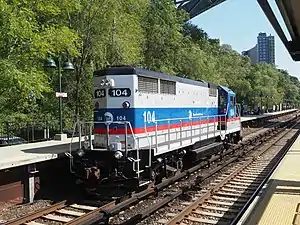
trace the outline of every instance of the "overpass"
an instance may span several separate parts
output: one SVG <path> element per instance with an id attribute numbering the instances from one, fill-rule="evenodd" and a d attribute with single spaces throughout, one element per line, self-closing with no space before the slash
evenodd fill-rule
<path id="1" fill-rule="evenodd" d="M 174 2 L 179 9 L 182 9 L 189 13 L 189 15 L 191 19 L 212 8 L 215 6 L 219 5 L 221 3 L 227 1 L 225 0 L 174 0 Z"/>
<path id="2" fill-rule="evenodd" d="M 291 39 L 289 41 L 285 34 L 274 13 L 274 12 L 269 3 L 268 0 L 257 0 L 258 3 L 281 40 L 290 54 L 294 61 L 300 61 L 300 0 L 276 0 L 276 3 L 279 10 L 286 26 Z M 182 9 L 188 12 L 191 19 L 212 8 L 226 1 L 227 0 L 174 0 L 174 2 L 179 9 Z"/>

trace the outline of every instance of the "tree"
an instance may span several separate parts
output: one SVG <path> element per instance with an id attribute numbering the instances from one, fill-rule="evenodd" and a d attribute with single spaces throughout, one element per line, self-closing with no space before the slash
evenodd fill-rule
<path id="1" fill-rule="evenodd" d="M 65 0 L 60 2 L 59 7 L 54 5 L 57 1 L 52 2 L 36 1 L 35 2 L 18 0 L 14 1 L 0 1 L 0 16 L 1 20 L 0 27 L 0 69 L 1 73 L 0 96 L 1 113 L 12 116 L 27 115 L 33 108 L 32 104 L 35 104 L 35 101 L 29 104 L 29 95 L 34 92 L 34 96 L 39 99 L 43 98 L 43 93 L 51 91 L 48 78 L 42 67 L 41 59 L 45 58 L 49 54 L 58 54 L 60 50 L 66 52 L 70 55 L 77 55 L 76 46 L 77 36 L 73 31 L 63 24 L 63 20 L 64 16 L 67 12 L 76 11 L 77 5 L 69 6 L 69 2 Z"/>
<path id="2" fill-rule="evenodd" d="M 186 12 L 177 9 L 171 0 L 76 0 L 72 1 L 62 0 L 54 0 L 50 2 L 39 0 L 31 1 L 16 0 L 12 1 L 0 1 L 0 80 L 0 106 L 1 118 L 12 119 L 18 117 L 25 121 L 39 119 L 57 122 L 58 114 L 58 102 L 54 92 L 58 89 L 58 80 L 57 71 L 48 71 L 43 68 L 44 59 L 50 56 L 54 58 L 61 55 L 67 60 L 71 60 L 76 70 L 72 73 L 63 73 L 62 80 L 63 91 L 68 93 L 68 98 L 64 100 L 64 116 L 65 128 L 71 128 L 77 118 L 88 120 L 92 119 L 93 111 L 93 71 L 112 65 L 133 65 L 192 79 L 206 81 L 230 87 L 237 95 L 237 100 L 253 107 L 260 105 L 262 100 L 263 106 L 288 102 L 296 105 L 300 105 L 300 83 L 297 78 L 289 75 L 287 71 L 278 69 L 274 66 L 264 63 L 251 65 L 249 58 L 242 56 L 227 45 L 220 45 L 220 40 L 210 38 L 207 33 L 197 26 L 188 22 L 188 16 Z"/>
<path id="3" fill-rule="evenodd" d="M 178 51 L 181 46 L 181 42 L 183 41 L 181 32 L 183 23 L 187 15 L 178 12 L 175 6 L 171 0 L 152 0 L 150 5 L 148 7 L 146 15 L 142 22 L 142 26 L 144 30 L 145 41 L 143 47 L 144 59 L 142 63 L 146 68 L 153 70 L 174 74 L 174 66 L 176 63 L 178 55 Z"/>
<path id="4" fill-rule="evenodd" d="M 138 64 L 142 61 L 143 55 L 141 46 L 144 40 L 141 24 L 142 16 L 149 2 L 142 0 L 135 1 L 131 0 L 118 1 L 94 0 L 83 0 L 81 10 L 70 16 L 69 22 L 72 28 L 76 30 L 77 34 L 81 37 L 81 46 L 79 50 L 80 55 L 74 59 L 75 73 L 71 74 L 65 79 L 69 96 L 66 109 L 77 117 L 88 119 L 92 118 L 93 106 L 92 97 L 93 87 L 93 71 L 109 65 L 132 64 Z M 70 123 L 74 120 L 74 116 L 69 115 L 71 118 Z"/>

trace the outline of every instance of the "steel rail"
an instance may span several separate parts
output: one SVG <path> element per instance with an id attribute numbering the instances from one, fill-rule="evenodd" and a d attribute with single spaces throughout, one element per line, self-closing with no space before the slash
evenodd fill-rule
<path id="1" fill-rule="evenodd" d="M 66 201 L 62 201 L 57 203 L 46 208 L 44 208 L 19 218 L 13 220 L 3 224 L 6 225 L 17 225 L 24 224 L 37 219 L 51 213 L 55 213 L 57 210 L 62 209 L 69 206 Z M 103 216 L 102 210 L 106 210 L 115 206 L 115 201 L 112 201 L 85 214 L 69 221 L 63 224 L 68 225 L 83 225 L 92 224 L 102 219 L 104 215 Z"/>
<path id="2" fill-rule="evenodd" d="M 132 197 L 118 204 L 110 210 L 103 211 L 109 216 L 114 216 L 119 212 L 123 210 L 145 198 L 149 196 L 154 195 L 159 191 L 163 189 L 181 179 L 188 176 L 198 170 L 202 168 L 209 163 L 215 162 L 223 157 L 236 152 L 239 148 L 243 148 L 246 145 L 253 145 L 251 149 L 255 148 L 254 144 L 259 138 L 263 138 L 264 141 L 271 132 L 276 132 L 279 127 L 284 125 L 287 122 L 278 122 L 274 127 L 262 133 L 260 132 L 257 136 L 253 136 L 246 140 L 246 141 L 234 146 L 226 151 L 208 160 L 208 162 L 202 162 L 195 166 L 174 176 L 163 181 L 152 188 L 150 188 L 136 194 L 132 195 Z M 213 170 L 210 174 L 198 180 L 200 183 L 206 179 L 211 176 L 215 173 L 224 168 L 224 166 L 219 166 Z M 232 157 L 229 161 L 223 162 L 225 166 L 233 162 L 238 159 L 239 155 L 238 156 Z M 145 214 L 149 213 L 150 209 Z M 141 215 L 136 215 L 137 218 Z M 136 219 L 131 218 L 132 221 Z"/>
<path id="3" fill-rule="evenodd" d="M 278 122 L 273 127 L 257 136 L 251 137 L 247 140 L 239 145 L 236 145 L 232 148 L 208 160 L 207 162 L 201 163 L 166 180 L 152 188 L 146 190 L 136 194 L 133 194 L 132 197 L 118 204 L 114 201 L 107 204 L 89 212 L 64 224 L 68 225 L 91 224 L 97 221 L 102 220 L 108 220 L 109 216 L 114 215 L 123 209 L 127 208 L 130 205 L 137 202 L 142 199 L 154 194 L 168 186 L 200 169 L 208 163 L 214 162 L 229 154 L 233 153 L 240 148 L 246 145 L 250 144 L 254 142 L 258 139 L 275 131 L 278 127 L 282 126 L 287 122 Z M 16 225 L 23 224 L 36 219 L 43 216 L 68 206 L 67 202 L 66 200 L 57 203 L 48 207 L 31 213 L 22 217 L 4 223 L 4 225 Z M 221 165 L 211 171 L 212 173 L 206 175 L 197 180 L 198 183 L 203 181 L 229 164 L 235 161 L 239 156 L 235 156 Z M 181 190 L 166 199 L 165 202 L 169 202 L 185 192 Z M 162 203 L 160 207 L 155 205 L 149 208 L 148 212 L 141 217 L 144 218 L 154 211 L 161 207 L 163 205 Z M 190 187 L 196 185 L 196 184 L 191 184 Z M 138 215 L 138 217 L 142 215 Z"/>
<path id="4" fill-rule="evenodd" d="M 63 201 L 59 202 L 46 208 L 41 209 L 31 213 L 19 218 L 17 218 L 11 221 L 4 223 L 4 225 L 18 225 L 23 224 L 36 219 L 46 214 L 52 213 L 53 212 L 57 210 L 67 206 L 66 203 L 66 201 Z"/>
<path id="5" fill-rule="evenodd" d="M 238 214 L 230 224 L 230 225 L 234 225 L 235 224 L 239 221 L 246 211 L 255 198 L 263 187 L 267 182 L 272 175 L 275 170 L 286 154 L 292 145 L 296 140 L 300 133 L 300 130 L 298 130 L 295 135 L 291 138 L 281 151 L 283 152 L 278 155 L 278 156 L 274 157 L 275 162 L 273 168 L 269 171 L 268 175 L 267 175 L 259 186 L 254 192 L 246 203 L 243 207 L 239 212 Z"/>
<path id="6" fill-rule="evenodd" d="M 121 224 L 135 224 L 139 221 L 140 221 L 144 219 L 148 216 L 179 196 L 183 194 L 184 194 L 185 190 L 180 190 L 170 195 L 165 197 L 164 199 L 157 203 L 149 207 L 131 218 L 123 223 Z M 283 127 L 289 122 L 295 120 L 295 118 L 294 118 L 289 121 L 281 122 L 277 123 L 274 127 L 262 133 L 261 133 L 257 136 L 252 137 L 247 140 L 246 143 L 242 144 L 241 147 L 243 147 L 248 144 L 248 145 L 252 145 L 248 150 L 247 152 L 249 152 L 255 148 L 257 148 L 257 146 L 252 144 L 254 144 L 260 137 L 260 142 L 267 141 L 265 140 L 272 139 L 276 135 L 285 129 L 285 128 L 280 129 L 282 130 L 277 130 L 277 128 L 282 127 Z M 187 187 L 184 189 L 188 190 L 195 186 L 216 173 L 238 159 L 238 158 L 242 155 L 238 154 L 237 155 L 228 160 L 221 165 L 214 169 L 204 176 L 200 177 L 196 182 L 191 184 Z M 166 185 L 162 183 L 161 182 L 160 187 L 161 189 L 166 187 Z M 118 211 L 114 211 L 111 215 L 113 215 L 120 211 L 121 210 L 116 210 Z M 226 153 L 229 154 L 233 151 L 234 152 L 233 148 Z M 125 210 L 126 207 L 121 208 Z M 244 166 L 246 168 L 248 164 Z M 275 132 L 275 135 L 272 133 Z M 261 143 L 257 143 L 257 145 L 259 144 Z M 270 135 L 272 136 L 267 136 Z M 170 184 L 169 182 L 168 185 Z"/>
<path id="7" fill-rule="evenodd" d="M 168 223 L 168 225 L 176 225 L 181 223 L 179 222 L 188 217 L 188 215 L 194 211 L 198 206 L 202 204 L 214 194 L 222 187 L 231 180 L 238 174 L 240 173 L 251 164 L 256 161 L 257 157 L 261 156 L 271 149 L 273 145 L 283 139 L 286 135 L 292 131 L 294 127 L 298 125 L 299 124 L 298 122 L 295 124 L 290 128 L 286 131 L 283 131 L 287 129 L 286 128 L 282 128 L 282 132 L 281 130 L 279 137 L 276 137 L 276 139 L 263 148 L 260 152 L 251 157 L 240 167 L 219 183 L 214 187 L 208 191 L 202 196 L 197 200 L 187 207 L 182 211 L 175 217 L 171 219 Z M 275 157 L 274 156 L 270 162 L 270 163 L 276 159 L 281 159 L 284 154 L 281 154 L 287 152 L 288 148 L 291 144 L 291 141 L 287 141 L 289 142 L 277 153 Z M 295 141 L 295 137 L 299 135 L 299 131 L 294 134 L 292 139 L 291 140 Z M 251 199 L 246 203 L 248 206 L 253 199 L 255 197 L 252 194 Z M 269 177 L 271 172 L 270 171 L 268 175 Z M 246 211 L 245 210 L 246 206 L 242 210 Z M 237 215 L 239 216 L 240 217 L 242 213 Z M 263 186 L 261 185 L 258 187 L 260 188 Z M 257 189 L 256 194 L 259 193 Z M 276 167 L 277 163 L 273 168 Z M 266 178 L 263 180 L 266 181 Z"/>

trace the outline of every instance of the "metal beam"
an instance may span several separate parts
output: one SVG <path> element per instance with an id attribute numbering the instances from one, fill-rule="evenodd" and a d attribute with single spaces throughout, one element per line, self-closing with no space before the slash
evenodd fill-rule
<path id="1" fill-rule="evenodd" d="M 182 9 L 189 13 L 190 19 L 191 19 L 212 8 L 226 1 L 227 0 L 174 0 L 174 2 L 179 9 Z"/>
<path id="2" fill-rule="evenodd" d="M 290 46 L 288 41 L 274 13 L 268 2 L 268 0 L 257 0 L 260 6 L 271 24 L 278 35 L 285 46 L 288 50 L 289 52 L 290 50 Z"/>
<path id="3" fill-rule="evenodd" d="M 296 38 L 294 31 L 295 29 L 294 25 L 292 25 L 290 19 L 289 21 L 286 5 L 282 0 L 276 0 L 276 3 L 278 8 L 285 23 L 292 39 L 295 40 Z"/>
<path id="4" fill-rule="evenodd" d="M 300 61 L 300 38 L 299 34 L 300 20 L 296 20 L 295 16 L 296 16 L 295 12 L 300 10 L 299 3 L 297 7 L 291 4 L 299 0 L 276 0 L 276 3 L 290 35 L 291 37 L 291 41 L 288 40 L 281 27 L 274 13 L 267 0 L 257 0 L 260 6 L 282 42 L 285 46 L 294 61 Z"/>
<path id="5" fill-rule="evenodd" d="M 180 8 L 186 3 L 190 1 L 191 0 L 174 0 L 175 5 L 179 8 Z"/>

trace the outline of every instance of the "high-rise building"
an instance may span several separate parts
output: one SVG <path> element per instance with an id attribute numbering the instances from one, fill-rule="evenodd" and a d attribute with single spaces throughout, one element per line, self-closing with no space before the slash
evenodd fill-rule
<path id="1" fill-rule="evenodd" d="M 274 36 L 271 35 L 267 36 L 266 33 L 259 33 L 257 39 L 257 43 L 252 49 L 245 51 L 242 52 L 242 55 L 250 57 L 251 61 L 254 65 L 254 63 L 264 62 L 269 63 L 274 65 L 275 63 L 275 43 Z"/>
<path id="2" fill-rule="evenodd" d="M 257 45 L 254 46 L 254 47 L 246 51 L 243 51 L 242 54 L 243 56 L 247 56 L 250 57 L 252 65 L 253 64 L 254 64 L 258 62 L 257 51 Z"/>
<path id="3" fill-rule="evenodd" d="M 275 64 L 275 43 L 274 36 L 269 35 L 268 37 L 266 34 L 267 33 L 259 33 L 258 37 L 257 38 L 257 48 L 258 58 L 258 62 L 266 62 L 271 64 Z"/>

